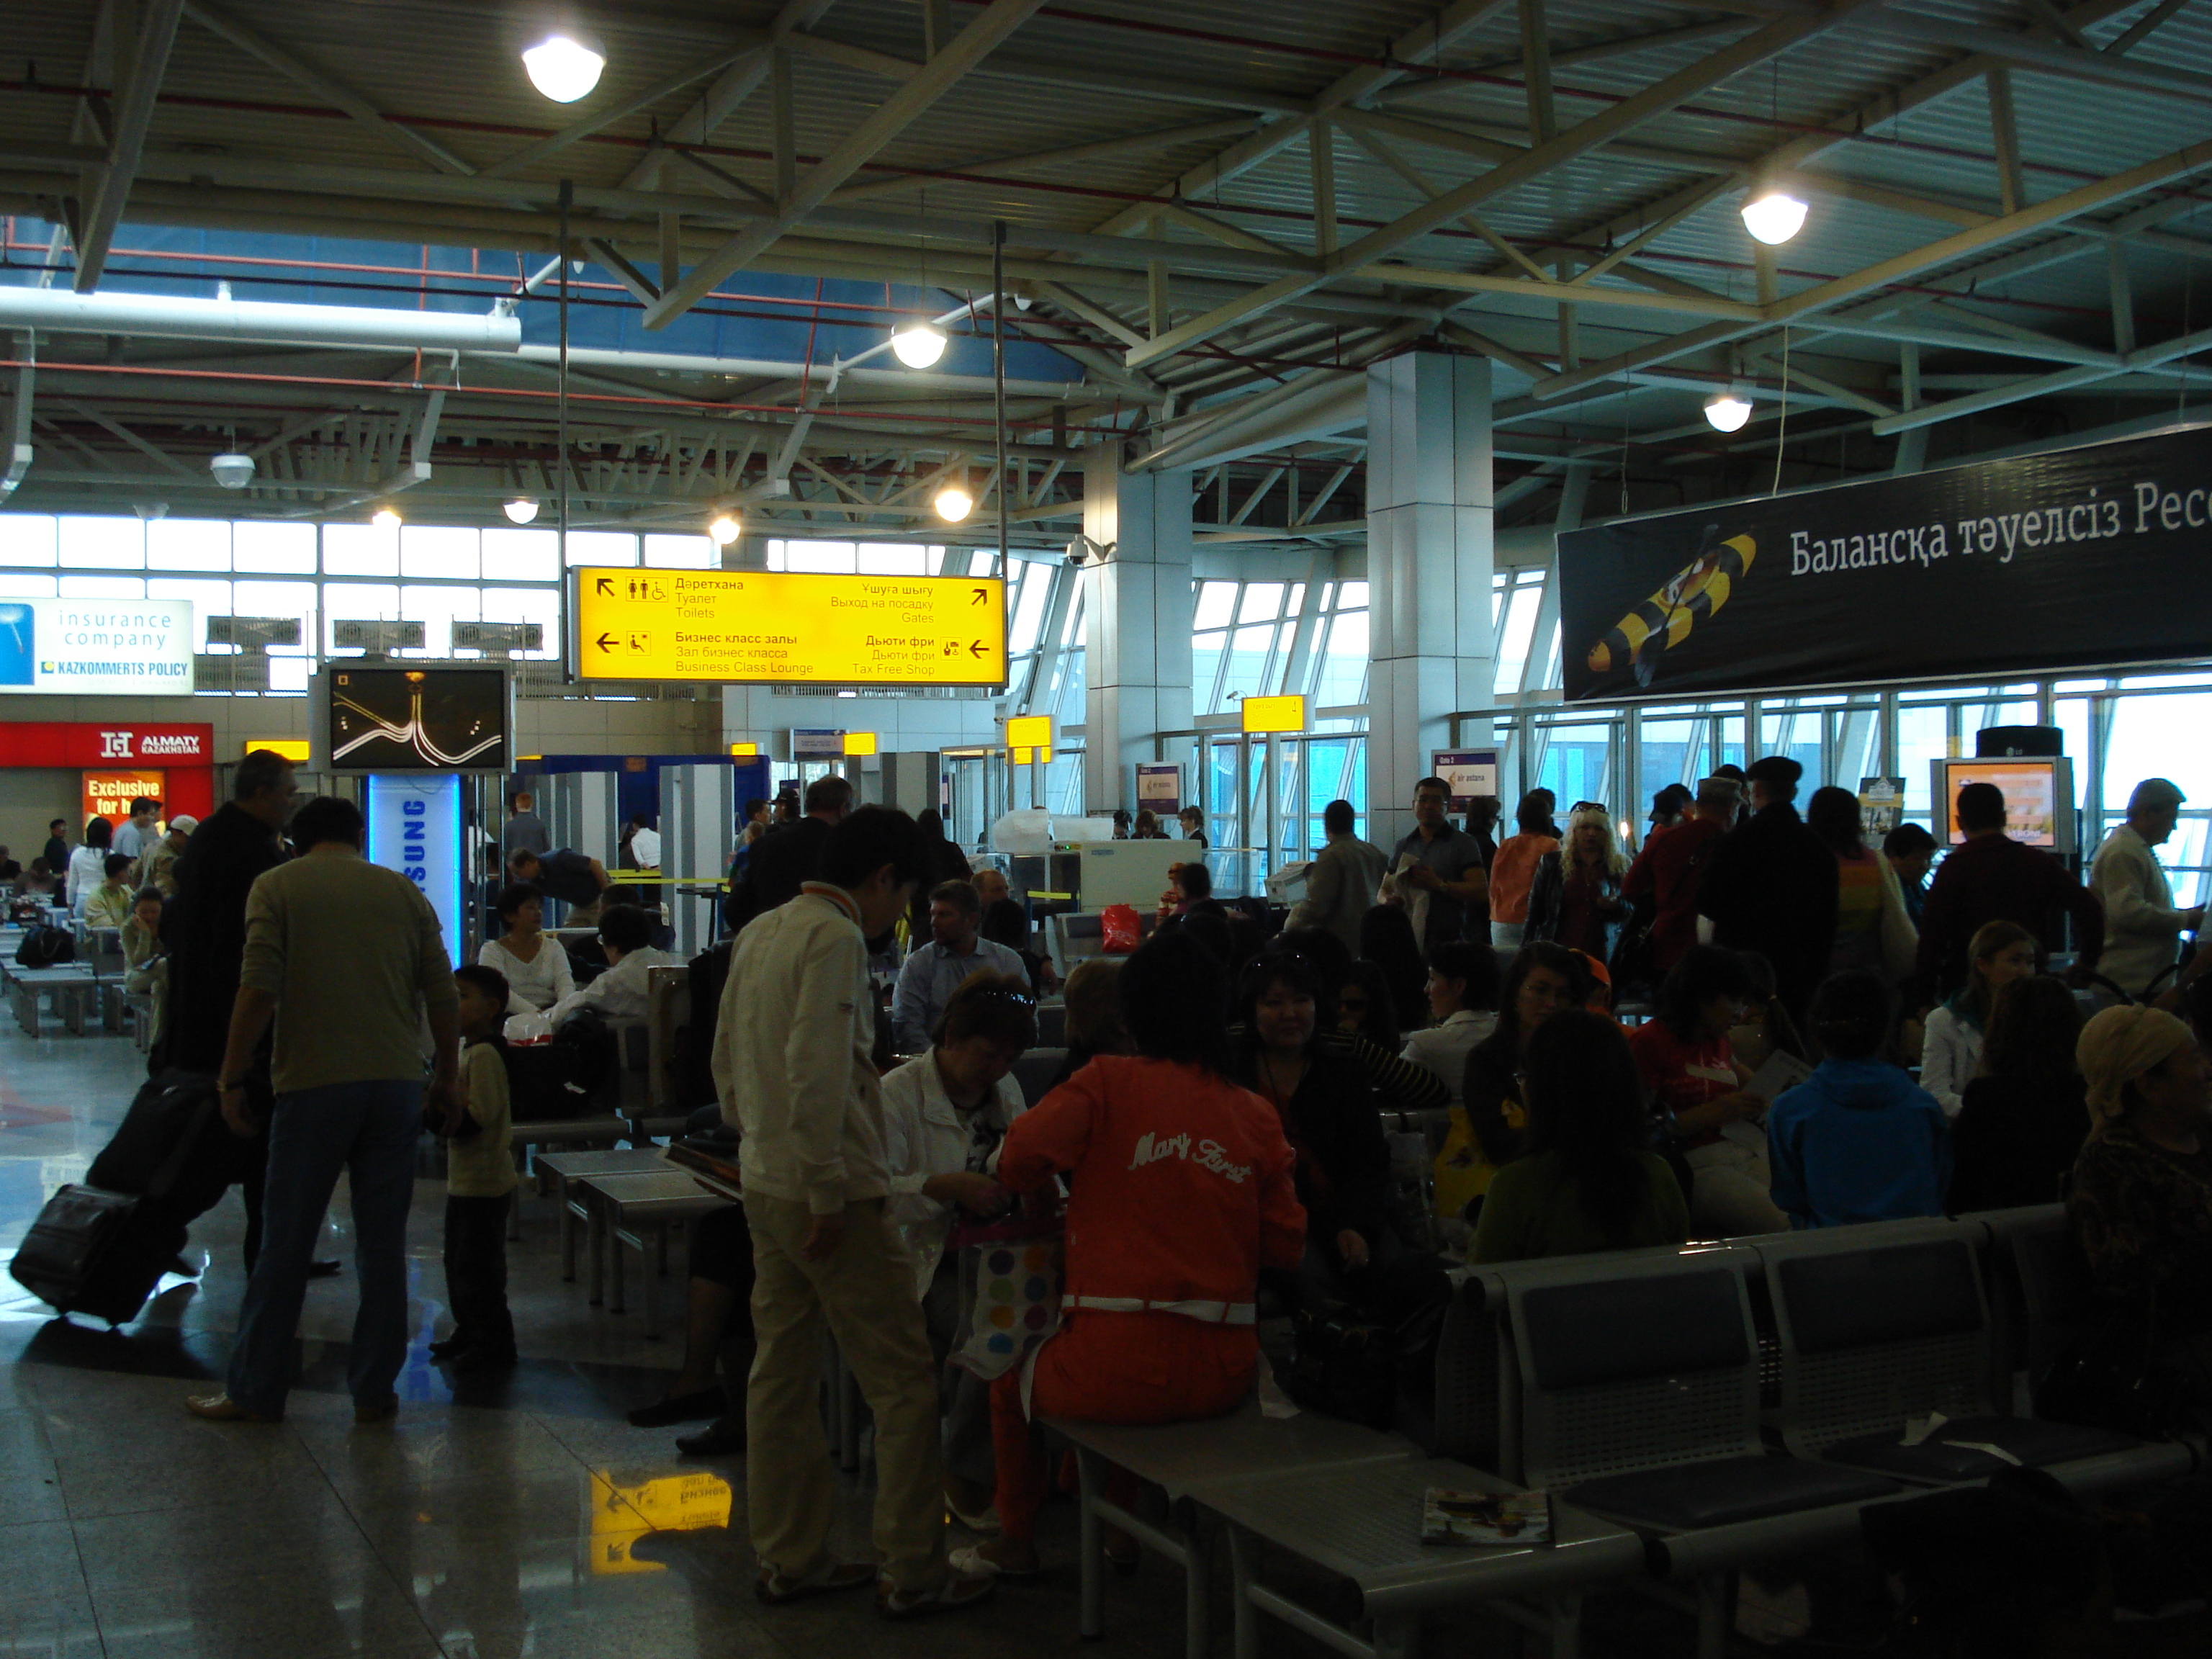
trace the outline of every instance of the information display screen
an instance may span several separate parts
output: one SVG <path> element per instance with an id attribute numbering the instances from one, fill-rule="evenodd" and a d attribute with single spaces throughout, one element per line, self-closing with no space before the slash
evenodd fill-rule
<path id="1" fill-rule="evenodd" d="M 1935 761 L 1934 794 L 1943 817 L 1947 841 L 1955 846 L 1966 838 L 1956 820 L 1956 795 L 1967 785 L 1978 782 L 1992 784 L 2002 793 L 2006 805 L 2008 836 L 2025 844 L 2058 852 L 2075 851 L 2074 804 L 2070 763 L 2063 757 L 1953 759 Z"/>
<path id="2" fill-rule="evenodd" d="M 796 685 L 1003 686 L 1006 678 L 1005 583 L 991 577 L 909 577 L 582 567 L 574 571 L 571 657 L 578 679 L 665 680 Z"/>
<path id="3" fill-rule="evenodd" d="M 362 666 L 332 664 L 315 678 L 322 750 L 318 762 L 326 769 L 344 772 L 465 771 L 504 772 L 510 769 L 512 752 L 508 677 L 501 667 L 385 665 Z"/>

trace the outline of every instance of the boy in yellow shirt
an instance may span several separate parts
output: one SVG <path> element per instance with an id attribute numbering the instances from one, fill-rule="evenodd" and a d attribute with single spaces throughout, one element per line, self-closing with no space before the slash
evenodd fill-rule
<path id="1" fill-rule="evenodd" d="M 467 965 L 454 972 L 465 1048 L 460 1067 L 464 1111 L 455 1121 L 438 1126 L 447 1142 L 447 1189 L 444 1261 L 453 1329 L 445 1341 L 431 1344 L 430 1355 L 458 1373 L 510 1370 L 517 1363 L 513 1326 L 506 1294 L 505 1237 L 508 1209 L 517 1182 L 510 1152 L 511 1121 L 502 1030 L 510 992 L 505 976 L 488 966 Z"/>

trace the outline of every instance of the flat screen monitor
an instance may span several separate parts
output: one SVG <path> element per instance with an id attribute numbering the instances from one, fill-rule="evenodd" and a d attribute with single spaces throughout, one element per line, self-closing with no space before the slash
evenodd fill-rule
<path id="1" fill-rule="evenodd" d="M 508 672 L 501 666 L 381 663 L 361 665 L 340 662 L 329 665 L 315 677 L 314 724 L 318 769 L 338 773 L 507 772 L 512 767 L 512 701 Z"/>
<path id="2" fill-rule="evenodd" d="M 2057 853 L 2069 854 L 2076 850 L 2075 794 L 2069 759 L 2058 757 L 1948 758 L 1933 762 L 1933 795 L 1943 817 L 1943 839 L 1955 846 L 1966 838 L 1956 820 L 1956 802 L 1959 791 L 1972 782 L 1991 783 L 2001 791 L 2006 802 L 2007 833 L 2016 841 Z"/>

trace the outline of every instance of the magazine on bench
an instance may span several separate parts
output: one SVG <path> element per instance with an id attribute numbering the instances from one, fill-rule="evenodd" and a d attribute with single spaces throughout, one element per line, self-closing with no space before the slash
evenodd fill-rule
<path id="1" fill-rule="evenodd" d="M 1528 1545 L 1551 1542 L 1553 1533 L 1548 1493 L 1542 1490 L 1499 1494 L 1431 1487 L 1425 1494 L 1420 1539 L 1424 1544 Z"/>

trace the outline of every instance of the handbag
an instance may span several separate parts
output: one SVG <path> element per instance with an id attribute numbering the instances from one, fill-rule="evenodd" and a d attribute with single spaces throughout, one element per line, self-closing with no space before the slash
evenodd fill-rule
<path id="1" fill-rule="evenodd" d="M 1064 1224 L 1060 1217 L 1019 1217 L 990 1226 L 956 1227 L 947 1247 L 962 1249 L 963 1287 L 970 1296 L 966 1340 L 951 1357 L 952 1362 L 980 1378 L 994 1379 L 1018 1367 L 1032 1351 L 1059 1329 L 1064 1284 Z"/>
<path id="2" fill-rule="evenodd" d="M 2148 1440 L 2171 1440 L 2185 1422 L 2190 1380 L 2184 1368 L 2163 1352 L 2160 1342 L 2156 1289 L 2153 1285 L 2148 1316 L 2136 1329 L 2126 1316 L 2114 1316 L 2102 1329 L 2067 1346 L 2034 1387 L 2033 1414 L 2052 1421 L 2102 1428 Z"/>

